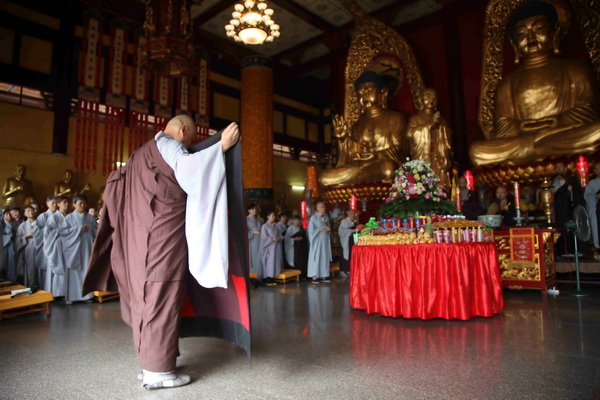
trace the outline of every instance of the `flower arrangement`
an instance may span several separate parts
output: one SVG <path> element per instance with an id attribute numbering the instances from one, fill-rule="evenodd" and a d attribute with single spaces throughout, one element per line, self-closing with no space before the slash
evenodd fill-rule
<path id="1" fill-rule="evenodd" d="M 455 203 L 448 200 L 448 196 L 439 183 L 439 178 L 428 163 L 423 160 L 409 160 L 395 171 L 395 179 L 392 185 L 392 189 L 384 204 L 379 208 L 379 215 L 383 217 L 389 217 L 404 218 L 412 216 L 431 214 L 457 214 Z"/>

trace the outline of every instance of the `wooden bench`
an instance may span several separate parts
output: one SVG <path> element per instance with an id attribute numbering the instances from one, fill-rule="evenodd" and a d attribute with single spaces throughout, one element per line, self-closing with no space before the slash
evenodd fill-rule
<path id="1" fill-rule="evenodd" d="M 112 299 L 119 298 L 119 293 L 106 292 L 100 291 L 94 291 L 93 294 L 94 298 L 100 303 L 107 301 Z"/>
<path id="2" fill-rule="evenodd" d="M 298 270 L 290 269 L 286 269 L 288 270 L 282 270 L 280 274 L 274 278 L 275 281 L 285 283 L 290 280 L 292 280 L 299 281 L 301 272 Z"/>
<path id="3" fill-rule="evenodd" d="M 340 269 L 339 263 L 331 263 L 330 266 L 330 276 L 333 277 L 337 275 L 339 273 Z"/>
<path id="4" fill-rule="evenodd" d="M 11 298 L 11 294 L 0 296 L 0 321 L 6 318 L 41 311 L 45 311 L 47 316 L 50 316 L 50 304 L 53 300 L 52 294 L 42 290 L 40 290 L 35 293 L 15 298 Z"/>

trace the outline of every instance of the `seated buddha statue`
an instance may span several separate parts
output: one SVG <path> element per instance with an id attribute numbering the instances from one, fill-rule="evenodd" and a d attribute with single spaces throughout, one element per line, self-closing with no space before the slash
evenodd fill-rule
<path id="1" fill-rule="evenodd" d="M 381 77 L 373 71 L 368 71 L 361 74 L 354 83 L 355 92 L 362 110 L 362 114 L 351 128 L 342 116 L 336 115 L 333 120 L 334 134 L 338 141 L 338 162 L 335 168 L 327 169 L 322 172 L 320 180 L 323 186 L 343 186 L 371 182 L 392 182 L 395 171 L 403 160 L 405 155 L 403 143 L 406 127 L 406 118 L 402 113 L 387 109 L 387 99 L 388 91 Z"/>
<path id="2" fill-rule="evenodd" d="M 76 195 L 85 192 L 89 190 L 91 185 L 89 184 L 85 185 L 83 189 L 80 191 L 77 190 L 73 181 L 73 171 L 66 169 L 63 174 L 63 180 L 55 184 L 54 191 L 54 195 L 59 196 L 66 196 L 72 198 Z"/>
<path id="3" fill-rule="evenodd" d="M 557 10 L 551 5 L 541 1 L 531 1 L 520 4 L 511 15 L 508 22 L 510 39 L 518 59 L 522 59 L 522 64 L 501 80 L 495 94 L 494 125 L 494 138 L 473 143 L 470 149 L 470 158 L 476 166 L 497 164 L 516 165 L 532 162 L 539 162 L 549 157 L 568 156 L 595 151 L 600 143 L 599 95 L 597 89 L 597 83 L 590 68 L 584 62 L 559 58 L 558 42 L 559 34 Z"/>
<path id="4" fill-rule="evenodd" d="M 14 206 L 21 207 L 28 204 L 34 200 L 33 185 L 31 181 L 25 178 L 26 170 L 26 166 L 19 163 L 16 167 L 15 176 L 8 178 L 5 182 L 2 194 L 3 208 L 6 208 Z"/>

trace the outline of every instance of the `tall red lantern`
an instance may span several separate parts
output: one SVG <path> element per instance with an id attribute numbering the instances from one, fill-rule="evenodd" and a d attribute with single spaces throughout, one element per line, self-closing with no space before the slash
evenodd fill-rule
<path id="1" fill-rule="evenodd" d="M 472 175 L 470 170 L 466 170 L 464 176 L 466 178 L 467 182 L 467 188 L 472 191 L 474 191 L 474 176 Z"/>
<path id="2" fill-rule="evenodd" d="M 305 229 L 307 229 L 308 225 L 307 214 L 307 205 L 306 201 L 302 201 L 301 204 L 301 215 L 303 227 Z"/>
<path id="3" fill-rule="evenodd" d="M 587 186 L 589 175 L 589 165 L 588 163 L 583 156 L 579 156 L 579 162 L 576 163 L 577 169 L 578 174 L 581 186 L 584 188 Z"/>
<path id="4" fill-rule="evenodd" d="M 352 195 L 350 201 L 350 206 L 351 210 L 357 211 L 357 199 L 355 195 Z"/>

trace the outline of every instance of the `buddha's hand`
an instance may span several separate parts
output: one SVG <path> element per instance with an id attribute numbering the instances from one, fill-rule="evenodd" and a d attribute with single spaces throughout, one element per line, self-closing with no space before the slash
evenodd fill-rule
<path id="1" fill-rule="evenodd" d="M 333 117 L 334 135 L 336 138 L 341 139 L 348 137 L 349 133 L 349 128 L 347 122 L 343 116 L 338 114 L 337 114 Z"/>
<path id="2" fill-rule="evenodd" d="M 91 188 L 91 183 L 86 184 L 83 188 L 82 191 L 82 192 L 89 191 Z"/>
<path id="3" fill-rule="evenodd" d="M 533 119 L 525 120 L 520 122 L 520 129 L 525 132 L 535 131 L 544 128 L 554 128 L 558 126 L 558 121 L 556 117 L 547 117 L 539 119 Z"/>
<path id="4" fill-rule="evenodd" d="M 356 161 L 366 161 L 374 159 L 374 154 L 369 152 L 361 152 L 356 155 L 353 160 Z"/>

